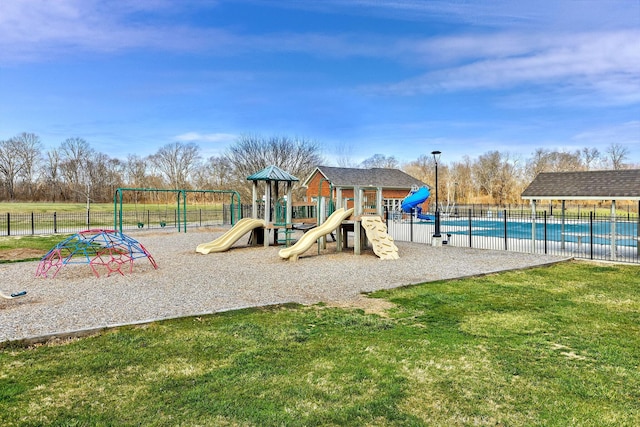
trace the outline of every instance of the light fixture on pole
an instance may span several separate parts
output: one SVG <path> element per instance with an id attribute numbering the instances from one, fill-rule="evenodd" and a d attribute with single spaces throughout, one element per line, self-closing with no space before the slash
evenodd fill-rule
<path id="1" fill-rule="evenodd" d="M 438 162 L 441 155 L 441 151 L 432 151 L 431 153 L 433 156 L 435 164 L 435 202 L 436 206 L 435 213 L 435 231 L 433 237 L 436 238 L 441 238 L 440 227 L 440 214 L 438 200 Z"/>

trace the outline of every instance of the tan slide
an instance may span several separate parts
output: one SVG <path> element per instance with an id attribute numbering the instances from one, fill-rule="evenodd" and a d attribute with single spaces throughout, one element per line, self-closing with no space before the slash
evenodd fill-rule
<path id="1" fill-rule="evenodd" d="M 288 259 L 297 260 L 299 255 L 305 252 L 321 237 L 331 233 L 339 227 L 343 220 L 349 217 L 353 214 L 354 209 L 352 208 L 348 210 L 342 208 L 337 210 L 331 215 L 327 219 L 324 223 L 308 231 L 299 239 L 297 243 L 290 247 L 279 250 L 279 255 L 281 258 Z"/>
<path id="2" fill-rule="evenodd" d="M 386 226 L 382 221 L 381 217 L 377 216 L 364 216 L 360 219 L 364 228 L 368 239 L 372 243 L 373 249 L 375 254 L 382 259 L 399 259 L 398 249 L 394 242 L 392 237 L 388 235 Z"/>
<path id="3" fill-rule="evenodd" d="M 198 245 L 195 251 L 202 254 L 206 254 L 214 252 L 222 252 L 227 250 L 238 240 L 247 233 L 256 228 L 265 227 L 265 221 L 261 219 L 243 218 L 234 225 L 231 229 L 215 240 L 211 242 Z"/>

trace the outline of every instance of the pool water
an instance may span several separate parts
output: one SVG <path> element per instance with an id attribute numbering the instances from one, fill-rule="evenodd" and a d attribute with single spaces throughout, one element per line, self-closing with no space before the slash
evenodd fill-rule
<path id="1" fill-rule="evenodd" d="M 564 233 L 564 242 L 578 242 L 579 237 L 584 240 L 593 234 L 593 244 L 609 244 L 612 222 L 599 220 L 593 222 L 593 229 L 591 233 L 589 222 L 572 220 L 565 222 L 563 231 L 561 222 L 557 220 L 553 222 L 547 221 L 546 228 L 546 240 L 561 241 Z M 505 221 L 501 220 L 472 219 L 472 232 L 474 236 L 505 238 Z M 616 240 L 618 245 L 637 246 L 638 223 L 634 221 L 615 221 Z M 506 221 L 506 233 L 508 238 L 525 239 L 531 239 L 532 231 L 532 223 L 528 221 Z M 469 231 L 469 218 L 463 219 L 448 219 L 441 221 L 441 231 L 444 233 L 468 235 Z M 545 225 L 542 219 L 536 223 L 536 239 L 545 240 Z"/>

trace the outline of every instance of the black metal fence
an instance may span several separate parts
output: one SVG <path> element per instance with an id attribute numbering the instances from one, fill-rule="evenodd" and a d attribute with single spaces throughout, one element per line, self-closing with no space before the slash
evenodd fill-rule
<path id="1" fill-rule="evenodd" d="M 531 212 L 489 209 L 483 211 L 468 209 L 466 211 L 458 210 L 457 215 L 441 216 L 441 234 L 446 244 L 453 246 L 535 253 L 539 253 L 597 260 L 605 260 L 635 263 L 640 263 L 640 220 L 637 214 L 623 213 L 616 216 L 597 214 L 592 211 L 570 214 L 557 210 L 552 215 L 544 211 L 538 212 L 534 218 Z M 408 214 L 402 217 L 392 215 L 387 223 L 388 231 L 395 240 L 417 242 L 430 244 L 435 230 L 434 221 L 418 221 Z"/>
<path id="2" fill-rule="evenodd" d="M 21 213 L 0 213 L 0 236 L 11 236 L 76 233 L 80 231 L 91 229 L 114 229 L 114 213 L 107 211 L 94 211 L 88 210 L 83 212 Z M 122 216 L 123 230 L 178 229 L 178 212 L 174 210 L 139 210 L 137 211 L 123 211 Z M 230 224 L 238 220 L 232 212 L 230 205 L 223 205 L 213 208 L 187 209 L 187 228 Z"/>

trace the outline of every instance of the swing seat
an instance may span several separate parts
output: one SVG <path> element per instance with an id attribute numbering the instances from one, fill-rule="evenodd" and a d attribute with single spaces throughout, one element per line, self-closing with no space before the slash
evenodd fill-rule
<path id="1" fill-rule="evenodd" d="M 159 223 L 161 228 L 164 228 L 166 226 L 166 222 L 164 221 L 162 221 Z"/>
<path id="2" fill-rule="evenodd" d="M 144 227 L 144 223 L 142 222 L 138 222 L 137 225 L 139 229 L 143 228 Z"/>

